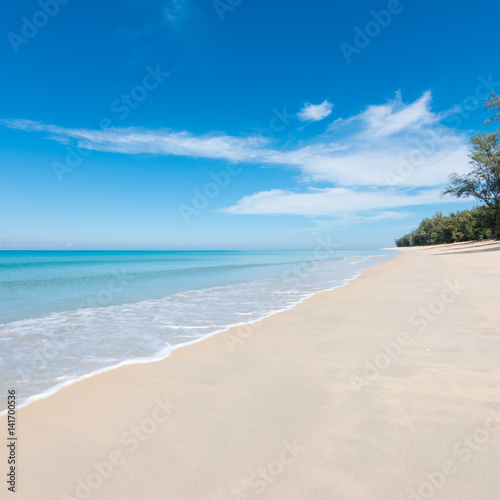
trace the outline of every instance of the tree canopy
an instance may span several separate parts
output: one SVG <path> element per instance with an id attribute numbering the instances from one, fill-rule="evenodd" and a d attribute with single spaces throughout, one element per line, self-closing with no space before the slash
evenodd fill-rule
<path id="1" fill-rule="evenodd" d="M 486 205 L 482 206 L 477 206 L 470 210 L 459 211 L 446 216 L 441 212 L 437 212 L 433 217 L 424 219 L 417 228 L 410 233 L 396 240 L 396 245 L 399 247 L 429 245 L 481 240 L 489 239 L 492 235 L 491 226 L 492 228 L 492 214 L 490 209 Z"/>
<path id="2" fill-rule="evenodd" d="M 472 147 L 470 156 L 472 167 L 469 173 L 461 176 L 454 172 L 450 177 L 450 184 L 443 192 L 443 194 L 451 194 L 459 198 L 466 197 L 473 197 L 485 203 L 492 213 L 491 228 L 493 237 L 500 239 L 500 136 L 496 133 L 490 134 L 478 134 L 472 137 L 471 141 Z"/>

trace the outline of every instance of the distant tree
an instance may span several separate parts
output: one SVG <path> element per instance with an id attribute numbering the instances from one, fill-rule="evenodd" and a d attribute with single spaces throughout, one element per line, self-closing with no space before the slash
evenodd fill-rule
<path id="1" fill-rule="evenodd" d="M 441 244 L 467 241 L 482 240 L 490 238 L 492 233 L 491 228 L 493 224 L 493 212 L 487 205 L 473 207 L 471 210 L 458 211 L 445 217 L 441 212 L 437 212 L 433 217 L 422 220 L 419 226 L 410 233 L 400 238 L 395 240 L 397 247 L 403 247 Z"/>
<path id="2" fill-rule="evenodd" d="M 488 206 L 484 205 L 482 206 L 478 206 L 473 209 L 475 228 L 475 240 L 481 240 L 488 239 L 492 237 L 492 228 L 494 224 L 494 213 Z"/>
<path id="3" fill-rule="evenodd" d="M 406 247 L 413 246 L 412 235 L 413 234 L 408 234 L 396 240 L 396 246 L 399 247 Z"/>
<path id="4" fill-rule="evenodd" d="M 474 240 L 476 236 L 476 226 L 475 222 L 474 213 L 471 211 L 458 211 L 455 217 L 456 221 L 452 236 L 453 241 L 457 241 L 457 242 Z"/>
<path id="5" fill-rule="evenodd" d="M 472 148 L 471 152 L 469 156 L 471 160 L 472 168 L 468 174 L 461 176 L 454 172 L 450 177 L 450 184 L 443 192 L 443 194 L 450 194 L 459 198 L 466 197 L 473 197 L 484 202 L 492 210 L 491 224 L 492 236 L 497 239 L 500 239 L 500 139 L 498 134 L 483 134 L 474 135 L 471 140 Z"/>

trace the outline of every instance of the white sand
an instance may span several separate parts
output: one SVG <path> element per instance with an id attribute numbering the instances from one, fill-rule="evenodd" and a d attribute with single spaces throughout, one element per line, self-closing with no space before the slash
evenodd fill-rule
<path id="1" fill-rule="evenodd" d="M 3 482 L 0 498 L 33 499 L 87 498 L 98 499 L 295 499 L 299 500 L 344 499 L 383 500 L 417 498 L 460 500 L 500 499 L 500 244 L 490 242 L 405 250 L 399 257 L 367 272 L 346 287 L 319 294 L 291 310 L 269 318 L 243 333 L 235 329 L 174 352 L 166 361 L 123 367 L 79 382 L 18 411 L 18 492 L 14 497 Z M 5 416 L 0 421 L 3 437 L 7 426 Z M 230 351 L 227 340 L 240 342 Z M 383 353 L 390 348 L 394 359 Z"/>

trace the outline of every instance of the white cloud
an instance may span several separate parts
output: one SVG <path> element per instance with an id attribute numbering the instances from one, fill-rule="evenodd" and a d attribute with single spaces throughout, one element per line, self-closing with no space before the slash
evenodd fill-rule
<path id="1" fill-rule="evenodd" d="M 363 121 L 366 126 L 366 133 L 374 137 L 389 136 L 410 130 L 414 132 L 422 128 L 423 126 L 433 124 L 439 118 L 430 111 L 430 105 L 432 96 L 430 92 L 426 92 L 423 96 L 411 104 L 405 105 L 402 101 L 400 92 L 398 92 L 395 99 L 384 105 L 376 105 L 370 106 L 356 118 Z"/>
<path id="2" fill-rule="evenodd" d="M 365 140 L 350 145 L 343 149 L 336 144 L 318 144 L 280 155 L 279 159 L 284 163 L 297 166 L 302 172 L 305 180 L 311 182 L 329 182 L 346 186 L 352 185 L 373 186 L 389 186 L 393 185 L 410 187 L 433 186 L 445 183 L 449 174 L 454 171 L 464 172 L 468 166 L 467 149 L 467 141 L 465 137 L 451 133 L 443 128 L 437 128 L 416 134 L 408 135 L 398 140 Z"/>
<path id="3" fill-rule="evenodd" d="M 310 188 L 305 192 L 299 193 L 290 191 L 275 189 L 243 197 L 237 204 L 224 210 L 229 213 L 240 214 L 259 214 L 319 216 L 327 216 L 374 211 L 384 211 L 392 208 L 441 203 L 449 201 L 441 197 L 439 189 L 428 189 L 414 192 L 385 189 L 365 190 L 350 188 L 330 188 L 316 189 Z M 379 213 L 377 218 L 383 218 Z"/>
<path id="4" fill-rule="evenodd" d="M 359 114 L 343 120 L 336 119 L 326 132 L 308 141 L 305 146 L 290 148 L 274 147 L 269 139 L 258 136 L 231 136 L 221 133 L 195 134 L 164 129 L 154 130 L 135 128 L 112 128 L 103 130 L 73 129 L 24 120 L 2 120 L 8 127 L 47 134 L 47 138 L 66 144 L 75 144 L 82 148 L 125 154 L 140 154 L 173 155 L 266 165 L 279 165 L 300 171 L 300 184 L 310 186 L 318 182 L 329 183 L 331 188 L 316 190 L 311 187 L 302 193 L 277 189 L 246 196 L 227 211 L 234 213 L 293 213 L 305 215 L 323 215 L 371 210 L 380 210 L 443 201 L 438 197 L 439 187 L 446 183 L 450 173 L 455 171 L 462 173 L 468 170 L 468 140 L 464 133 L 442 125 L 440 120 L 443 116 L 431 111 L 431 93 L 427 92 L 409 105 L 403 102 L 399 93 L 387 103 L 369 106 Z"/>
<path id="5" fill-rule="evenodd" d="M 464 133 L 445 126 L 440 123 L 442 116 L 430 111 L 431 94 L 428 92 L 411 104 L 403 103 L 400 93 L 396 93 L 396 98 L 382 105 L 373 105 L 357 115 L 344 120 L 338 119 L 331 124 L 328 132 L 317 138 L 308 146 L 281 154 L 279 160 L 299 168 L 307 182 L 329 182 L 345 186 L 359 185 L 411 187 L 434 186 L 445 183 L 449 174 L 454 171 L 465 172 L 468 168 L 468 139 Z"/>
<path id="6" fill-rule="evenodd" d="M 297 115 L 301 121 L 319 121 L 324 119 L 330 115 L 332 111 L 333 105 L 329 102 L 326 99 L 323 103 L 316 105 L 308 103 L 305 103 L 304 107 L 301 109 Z"/>
<path id="7" fill-rule="evenodd" d="M 149 154 L 186 156 L 198 158 L 221 159 L 237 162 L 250 162 L 261 157 L 263 146 L 268 140 L 257 136 L 249 136 L 242 138 L 220 134 L 206 134 L 197 136 L 188 132 L 175 132 L 167 130 L 158 130 L 154 131 L 135 128 L 111 128 L 103 130 L 70 129 L 52 125 L 47 125 L 27 120 L 2 120 L 8 127 L 22 130 L 49 133 L 47 138 L 66 144 L 72 139 L 78 147 L 100 151 L 128 154 Z"/>
<path id="8" fill-rule="evenodd" d="M 299 234 L 303 233 L 316 234 L 321 234 L 328 230 L 341 226 L 351 226 L 355 224 L 359 224 L 373 221 L 377 221 L 391 219 L 403 219 L 411 216 L 414 214 L 401 210 L 385 210 L 372 213 L 364 213 L 360 214 L 356 213 L 345 213 L 337 214 L 333 217 L 314 219 L 309 219 L 309 225 L 306 227 L 292 231 L 290 234 Z"/>
<path id="9" fill-rule="evenodd" d="M 336 120 L 329 131 L 312 140 L 307 146 L 289 150 L 272 149 L 268 139 L 257 136 L 234 137 L 218 133 L 198 135 L 167 130 L 150 130 L 134 128 L 115 128 L 103 130 L 70 129 L 23 120 L 8 120 L 3 122 L 12 128 L 49 133 L 49 138 L 63 143 L 74 142 L 80 147 L 102 151 L 129 154 L 140 154 L 179 155 L 200 158 L 220 159 L 234 162 L 284 165 L 298 169 L 302 174 L 302 180 L 306 182 L 328 182 L 343 186 L 386 186 L 411 187 L 434 186 L 445 183 L 449 174 L 454 171 L 465 172 L 468 167 L 467 148 L 467 136 L 440 124 L 438 116 L 429 110 L 431 94 L 427 93 L 413 103 L 406 105 L 402 102 L 400 96 L 386 104 L 369 107 L 360 114 L 340 122 Z"/>

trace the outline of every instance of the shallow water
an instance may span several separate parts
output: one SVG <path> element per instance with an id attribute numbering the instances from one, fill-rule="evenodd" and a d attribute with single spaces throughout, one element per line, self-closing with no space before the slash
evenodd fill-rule
<path id="1" fill-rule="evenodd" d="M 359 275 L 360 271 L 392 258 L 398 252 L 370 250 L 330 250 L 321 252 L 320 251 L 214 252 L 0 252 L 0 374 L 2 395 L 10 388 L 15 388 L 21 402 L 96 371 L 134 360 L 164 357 L 175 347 L 201 339 L 234 325 L 250 322 L 289 308 L 316 292 L 342 286 Z M 6 397 L 1 399 L 0 411 L 4 410 Z"/>

